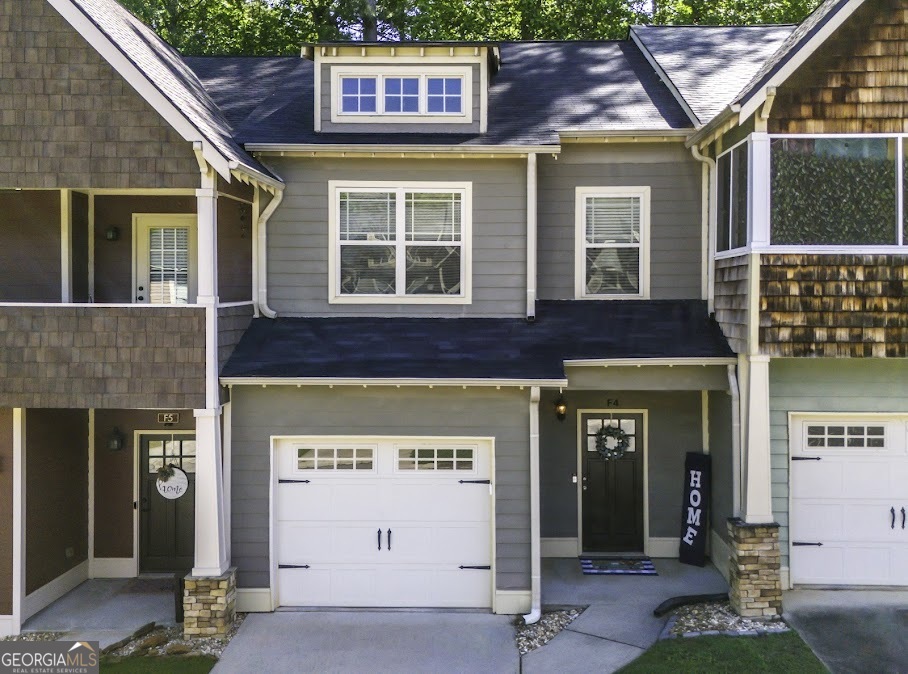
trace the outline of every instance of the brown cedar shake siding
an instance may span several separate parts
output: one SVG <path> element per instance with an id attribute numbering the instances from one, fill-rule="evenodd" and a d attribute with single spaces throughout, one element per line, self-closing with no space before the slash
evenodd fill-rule
<path id="1" fill-rule="evenodd" d="M 135 475 L 135 450 L 134 431 L 139 430 L 195 430 L 195 421 L 192 410 L 166 410 L 180 412 L 180 423 L 167 428 L 157 423 L 157 410 L 96 410 L 94 453 L 95 467 L 94 486 L 95 494 L 94 513 L 95 523 L 94 556 L 98 558 L 131 558 L 133 554 L 133 510 Z M 107 442 L 115 426 L 124 435 L 125 442 L 122 450 L 112 451 L 107 448 Z"/>
<path id="2" fill-rule="evenodd" d="M 191 146 L 71 27 L 46 0 L 0 0 L 0 187 L 47 188 L 196 188 L 199 184 L 199 169 Z"/>
<path id="3" fill-rule="evenodd" d="M 13 519 L 12 508 L 13 504 L 12 491 L 13 461 L 13 411 L 9 408 L 0 408 L 0 615 L 10 615 L 12 611 L 12 599 Z"/>
<path id="4" fill-rule="evenodd" d="M 26 474 L 25 478 L 26 502 L 26 593 L 31 593 L 87 560 L 88 532 L 87 512 L 88 500 L 87 478 L 88 470 L 88 414 L 86 410 L 30 409 L 26 411 Z"/>

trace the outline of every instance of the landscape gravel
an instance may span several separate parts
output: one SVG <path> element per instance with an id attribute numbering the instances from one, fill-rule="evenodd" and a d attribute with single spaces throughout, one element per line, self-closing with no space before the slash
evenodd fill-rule
<path id="1" fill-rule="evenodd" d="M 521 617 L 516 620 L 516 642 L 519 652 L 523 655 L 544 645 L 550 641 L 583 612 L 584 608 L 573 608 L 569 609 L 545 611 L 539 621 L 532 625 L 526 625 Z"/>
<path id="2" fill-rule="evenodd" d="M 671 620 L 671 625 L 667 632 L 667 636 L 690 636 L 704 634 L 727 634 L 750 635 L 784 632 L 790 630 L 781 619 L 761 619 L 740 617 L 734 612 L 728 602 L 716 602 L 695 604 L 679 608 Z"/>
<path id="3" fill-rule="evenodd" d="M 208 637 L 189 639 L 183 637 L 182 626 L 166 627 L 157 628 L 108 654 L 115 658 L 144 655 L 151 656 L 174 655 L 188 655 L 192 656 L 207 655 L 219 658 L 244 621 L 247 614 L 238 613 L 234 622 L 226 636 L 222 637 Z"/>
<path id="4" fill-rule="evenodd" d="M 18 641 L 31 642 L 54 641 L 59 639 L 65 635 L 65 633 L 59 632 L 28 632 L 18 635 L 1 638 L 0 641 Z"/>

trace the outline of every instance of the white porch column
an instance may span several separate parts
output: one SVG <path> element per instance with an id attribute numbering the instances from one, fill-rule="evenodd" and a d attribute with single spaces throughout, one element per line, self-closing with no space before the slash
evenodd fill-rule
<path id="1" fill-rule="evenodd" d="M 746 381 L 747 393 L 746 397 L 747 413 L 745 453 L 745 482 L 744 489 L 743 520 L 748 524 L 762 524 L 775 522 L 772 507 L 770 443 L 769 394 L 769 369 L 770 357 L 763 355 L 752 355 L 747 357 L 748 371 Z"/>
<path id="2" fill-rule="evenodd" d="M 770 164 L 770 139 L 767 133 L 753 133 L 750 138 L 749 169 L 749 199 L 750 244 L 753 249 L 761 249 L 770 245 L 771 239 L 770 206 L 771 194 L 770 177 L 771 173 Z"/>
<path id="3" fill-rule="evenodd" d="M 218 375 L 217 307 L 218 301 L 217 256 L 217 177 L 213 170 L 202 171 L 201 189 L 197 190 L 198 286 L 197 303 L 204 307 L 206 315 L 205 409 L 195 409 L 197 458 L 195 492 L 195 558 L 192 575 L 198 577 L 222 576 L 229 566 L 226 542 L 222 457 L 221 448 L 221 414 Z"/>

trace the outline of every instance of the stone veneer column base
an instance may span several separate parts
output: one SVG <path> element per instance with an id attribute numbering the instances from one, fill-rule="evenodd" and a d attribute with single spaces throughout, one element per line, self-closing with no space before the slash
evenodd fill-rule
<path id="1" fill-rule="evenodd" d="M 779 525 L 775 523 L 751 525 L 738 518 L 729 518 L 728 529 L 731 538 L 730 575 L 730 589 L 729 596 L 732 607 L 741 617 L 758 618 L 780 618 L 782 609 L 782 593 L 780 568 Z"/>
<path id="2" fill-rule="evenodd" d="M 183 628 L 185 638 L 193 638 L 225 635 L 234 621 L 236 612 L 236 567 L 230 569 L 224 574 L 217 577 L 197 577 L 190 575 L 185 577 L 183 597 L 184 619 Z"/>

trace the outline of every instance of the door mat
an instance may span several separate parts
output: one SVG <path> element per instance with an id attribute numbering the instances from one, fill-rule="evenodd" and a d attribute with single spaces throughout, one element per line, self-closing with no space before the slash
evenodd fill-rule
<path id="1" fill-rule="evenodd" d="M 581 569 L 584 575 L 641 575 L 654 576 L 658 575 L 652 560 L 647 557 L 613 557 L 611 558 L 580 558 Z"/>

